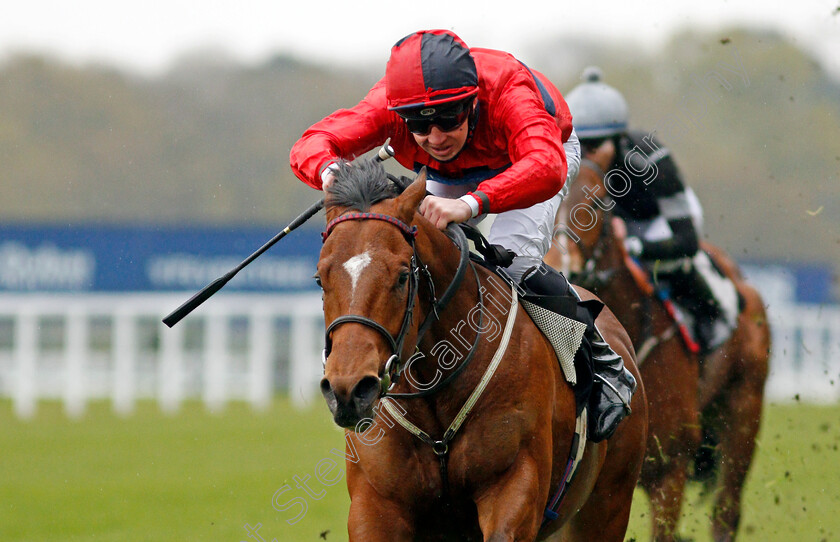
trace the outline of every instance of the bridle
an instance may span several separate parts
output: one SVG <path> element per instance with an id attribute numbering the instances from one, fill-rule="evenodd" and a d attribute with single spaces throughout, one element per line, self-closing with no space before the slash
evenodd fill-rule
<path id="1" fill-rule="evenodd" d="M 416 340 L 417 346 L 434 321 L 439 320 L 439 314 L 448 304 L 463 281 L 467 265 L 472 266 L 478 283 L 477 273 L 469 258 L 469 251 L 466 239 L 461 229 L 451 224 L 446 233 L 457 243 L 462 255 L 455 276 L 440 299 L 436 299 L 433 279 L 427 265 L 422 262 L 416 248 L 417 227 L 409 225 L 395 217 L 379 213 L 365 212 L 351 212 L 335 218 L 329 222 L 322 236 L 324 243 L 337 224 L 353 220 L 377 220 L 386 222 L 398 228 L 411 247 L 413 253 L 410 262 L 406 308 L 398 334 L 395 338 L 382 324 L 367 316 L 355 314 L 348 314 L 337 317 L 328 326 L 325 333 L 325 347 L 322 354 L 322 362 L 324 366 L 332 348 L 331 334 L 339 325 L 347 323 L 359 323 L 375 330 L 384 337 L 391 349 L 391 353 L 384 366 L 380 389 L 380 397 L 387 395 L 406 397 L 419 397 L 432 394 L 446 385 L 465 368 L 474 355 L 479 343 L 480 333 L 477 333 L 474 343 L 467 357 L 455 371 L 431 388 L 413 393 L 389 393 L 398 382 L 403 368 L 402 354 L 406 337 L 411 325 L 419 288 L 421 275 L 428 285 L 430 296 L 430 310 L 419 327 Z M 478 329 L 482 329 L 481 314 L 480 312 Z M 479 307 L 481 303 L 482 295 L 479 287 Z"/>
<path id="2" fill-rule="evenodd" d="M 512 305 L 499 347 L 477 386 L 441 438 L 437 440 L 405 418 L 392 404 L 392 397 L 411 398 L 430 396 L 448 385 L 470 364 L 477 351 L 482 337 L 484 304 L 483 291 L 475 265 L 471 260 L 468 242 L 465 233 L 459 225 L 449 224 L 445 232 L 455 243 L 460 251 L 459 265 L 452 281 L 447 287 L 440 299 L 435 298 L 433 281 L 427 266 L 422 263 L 416 248 L 417 226 L 409 226 L 395 217 L 378 213 L 362 212 L 352 212 L 333 219 L 322 234 L 324 241 L 336 225 L 344 221 L 369 219 L 385 221 L 397 227 L 411 246 L 413 253 L 411 260 L 409 295 L 406 309 L 398 336 L 394 339 L 384 326 L 364 315 L 342 315 L 331 322 L 326 331 L 326 345 L 323 356 L 324 364 L 331 347 L 330 333 L 340 324 L 353 322 L 368 326 L 382 334 L 391 346 L 392 353 L 385 365 L 380 387 L 380 400 L 382 405 L 403 428 L 431 447 L 439 461 L 444 494 L 448 491 L 448 461 L 449 445 L 473 408 L 492 377 L 505 353 L 515 321 L 518 298 L 514 290 L 511 296 Z M 444 378 L 428 389 L 410 393 L 394 393 L 390 390 L 397 384 L 402 364 L 401 352 L 412 317 L 421 273 L 428 282 L 431 294 L 431 304 L 429 312 L 418 328 L 415 350 L 419 352 L 419 343 L 432 324 L 439 319 L 439 314 L 447 305 L 463 282 L 467 267 L 471 267 L 474 275 L 478 298 L 479 317 L 474 341 L 465 359 Z"/>

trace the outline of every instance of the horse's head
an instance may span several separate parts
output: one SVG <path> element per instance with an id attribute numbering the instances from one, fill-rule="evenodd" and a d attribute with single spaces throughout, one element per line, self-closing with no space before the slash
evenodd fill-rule
<path id="1" fill-rule="evenodd" d="M 326 197 L 327 227 L 315 277 L 323 289 L 324 313 L 327 326 L 324 371 L 321 389 L 336 423 L 344 428 L 353 428 L 362 420 L 372 418 L 374 405 L 389 381 L 394 363 L 405 359 L 406 351 L 412 349 L 417 331 L 417 318 L 412 316 L 417 298 L 419 268 L 414 247 L 416 227 L 412 226 L 417 208 L 425 195 L 425 173 L 421 173 L 398 197 L 380 164 L 358 160 L 351 165 L 342 166 Z"/>
<path id="2" fill-rule="evenodd" d="M 604 185 L 604 175 L 608 170 L 615 156 L 615 148 L 609 140 L 583 160 L 578 174 L 559 210 L 556 222 L 554 241 L 558 248 L 553 250 L 550 263 L 565 273 L 574 281 L 592 289 L 608 278 L 605 274 L 616 267 L 621 246 L 616 241 L 611 210 L 615 204 Z"/>

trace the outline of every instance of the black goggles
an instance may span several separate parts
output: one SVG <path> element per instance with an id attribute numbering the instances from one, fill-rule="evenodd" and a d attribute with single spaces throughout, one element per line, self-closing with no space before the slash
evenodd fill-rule
<path id="1" fill-rule="evenodd" d="M 472 100 L 468 100 L 445 108 L 439 108 L 431 107 L 412 110 L 410 113 L 406 112 L 398 112 L 405 122 L 410 132 L 417 135 L 428 135 L 431 130 L 432 126 L 437 126 L 442 132 L 449 132 L 454 130 L 461 126 L 467 119 L 471 113 Z"/>

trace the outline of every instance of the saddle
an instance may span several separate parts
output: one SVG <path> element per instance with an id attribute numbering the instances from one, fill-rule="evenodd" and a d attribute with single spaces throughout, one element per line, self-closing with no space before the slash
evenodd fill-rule
<path id="1" fill-rule="evenodd" d="M 521 283 L 515 285 L 504 269 L 509 266 L 515 255 L 500 245 L 491 245 L 475 227 L 465 224 L 459 224 L 467 238 L 473 242 L 479 254 L 470 254 L 474 261 L 517 289 L 523 307 L 537 326 L 551 343 L 566 379 L 574 390 L 578 416 L 587 404 L 594 383 L 594 373 L 592 357 L 592 348 L 587 338 L 587 330 L 594 329 L 594 323 L 604 304 L 596 300 L 580 301 L 563 275 L 544 264 L 528 269 Z"/>
<path id="2" fill-rule="evenodd" d="M 644 264 L 628 256 L 626 265 L 638 287 L 647 295 L 656 299 L 661 303 L 677 328 L 686 348 L 693 353 L 708 354 L 723 344 L 730 337 L 734 327 L 732 323 L 728 321 L 724 312 L 719 306 L 712 307 L 697 298 L 690 285 L 685 285 L 691 280 L 682 275 L 660 273 L 654 277 Z M 744 307 L 744 300 L 732 283 L 706 252 L 702 253 L 711 264 L 705 272 L 715 274 L 715 280 L 725 283 L 734 291 L 736 311 L 740 313 Z M 689 273 L 700 273 L 693 269 Z M 715 302 L 720 304 L 720 300 L 716 298 Z"/>

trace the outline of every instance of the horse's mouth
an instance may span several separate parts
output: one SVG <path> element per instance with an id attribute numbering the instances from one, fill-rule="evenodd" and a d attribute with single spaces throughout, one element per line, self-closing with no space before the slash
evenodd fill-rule
<path id="1" fill-rule="evenodd" d="M 331 390 L 323 393 L 328 407 L 333 416 L 334 422 L 340 427 L 358 432 L 362 432 L 373 423 L 375 415 L 374 402 L 362 401 L 355 399 L 348 402 L 340 401 Z"/>
<path id="2" fill-rule="evenodd" d="M 372 408 L 366 413 L 359 413 L 351 408 L 343 408 L 339 407 L 333 414 L 334 421 L 338 426 L 358 432 L 364 432 L 373 422 L 375 414 Z"/>

